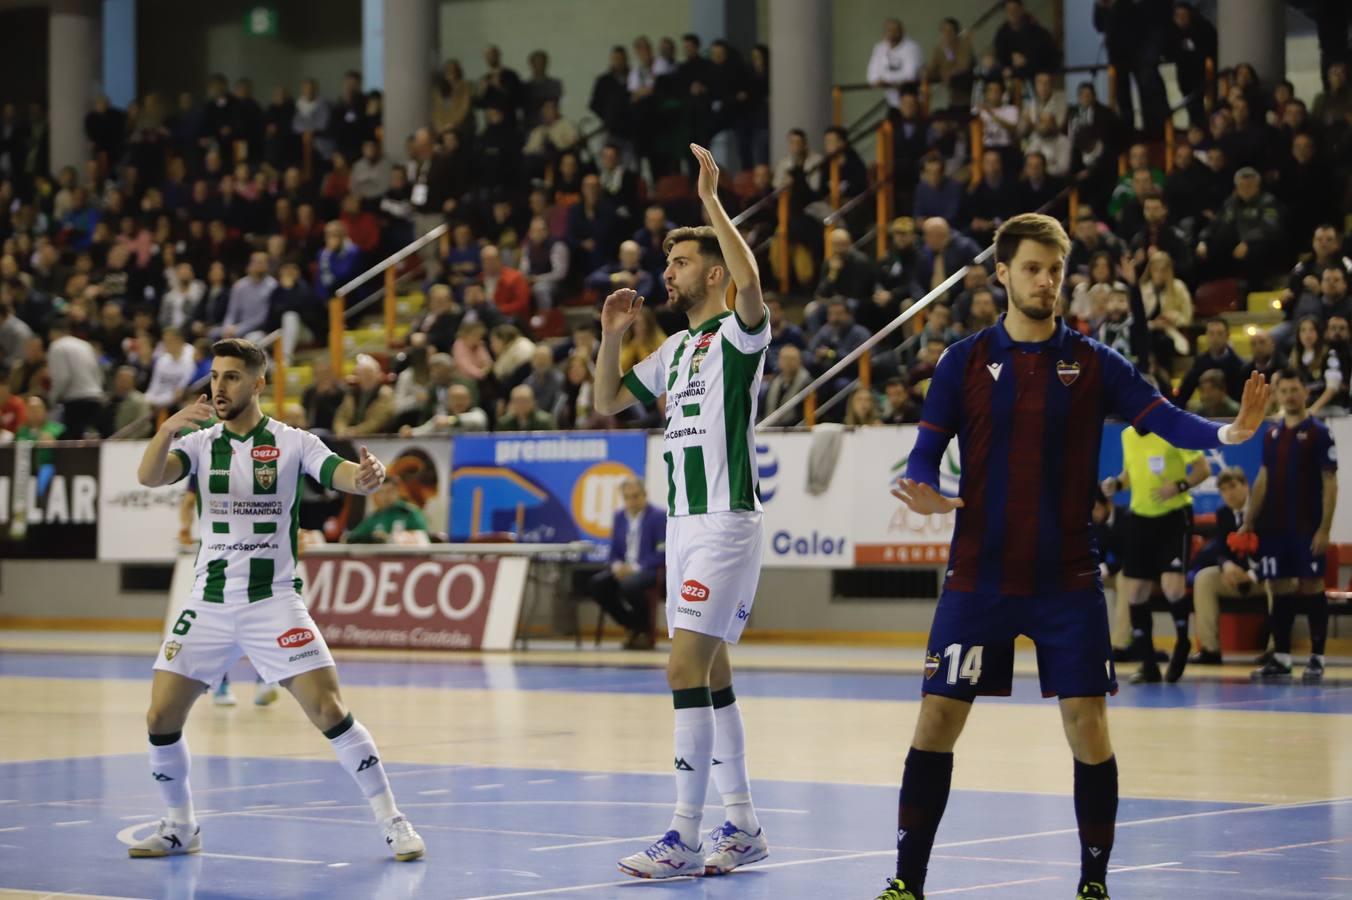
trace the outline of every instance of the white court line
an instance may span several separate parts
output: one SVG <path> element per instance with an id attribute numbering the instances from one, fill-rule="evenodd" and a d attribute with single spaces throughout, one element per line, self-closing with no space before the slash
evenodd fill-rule
<path id="1" fill-rule="evenodd" d="M 538 779 L 528 780 L 526 784 L 530 785 L 547 784 L 553 783 L 557 780 L 553 778 L 544 778 L 542 779 Z"/>
<path id="2" fill-rule="evenodd" d="M 72 900 L 150 900 L 150 898 L 137 898 L 108 895 L 99 895 L 68 892 L 46 893 L 41 894 L 31 889 L 12 888 L 0 887 L 0 897 L 15 895 L 31 900 L 35 897 L 39 900 L 50 900 L 50 898 L 72 898 Z"/>
<path id="3" fill-rule="evenodd" d="M 582 837 L 583 835 L 563 833 L 526 831 L 467 826 L 443 825 L 422 823 L 418 827 L 425 830 L 436 830 L 534 837 Z M 365 826 L 370 824 L 370 819 L 350 819 L 331 817 L 311 817 L 282 813 L 254 812 L 240 812 L 232 815 L 269 819 L 303 821 L 321 823 L 361 825 Z"/>
<path id="4" fill-rule="evenodd" d="M 417 793 L 422 796 L 439 795 L 451 792 L 449 788 L 440 788 L 442 789 L 437 789 L 418 791 Z"/>
<path id="5" fill-rule="evenodd" d="M 344 862 L 339 862 L 337 863 L 331 863 L 326 867 L 333 868 L 341 868 L 346 867 L 350 865 L 350 863 Z"/>
<path id="6" fill-rule="evenodd" d="M 337 800 L 328 799 L 330 800 L 323 800 L 307 801 L 305 805 L 312 806 L 321 806 L 334 805 L 340 802 Z"/>
<path id="7" fill-rule="evenodd" d="M 611 777 L 607 774 L 590 774 L 588 775 L 584 775 L 581 780 L 588 781 L 605 779 Z"/>
<path id="8" fill-rule="evenodd" d="M 529 848 L 533 852 L 538 852 L 606 845 L 611 844 L 635 842 L 645 842 L 650 843 L 661 835 L 639 835 L 639 836 L 615 838 L 607 838 L 578 842 L 543 846 Z"/>
<path id="9" fill-rule="evenodd" d="M 0 828 L 0 832 L 12 832 L 25 830 L 25 826 L 15 826 L 11 827 Z"/>
<path id="10" fill-rule="evenodd" d="M 1228 858 L 1269 853 L 1285 850 L 1352 842 L 1352 837 L 1302 843 L 1239 851 L 1233 851 L 1214 854 L 1208 854 L 1216 858 Z"/>
<path id="11" fill-rule="evenodd" d="M 161 800 L 160 794 L 146 794 L 140 794 L 106 797 L 86 798 L 71 800 L 34 802 L 25 805 L 34 807 L 43 806 L 62 806 L 84 804 L 100 804 L 113 805 L 142 799 Z M 194 797 L 210 794 L 267 788 L 322 783 L 326 779 L 305 779 L 301 780 L 241 785 L 215 788 L 193 789 Z"/>
<path id="12" fill-rule="evenodd" d="M 992 889 L 1058 880 L 1057 876 L 1044 876 L 1042 877 L 977 885 L 959 888 L 953 888 L 928 892 L 925 896 L 935 896 L 968 892 L 978 890 Z"/>
<path id="13" fill-rule="evenodd" d="M 92 820 L 71 820 L 69 821 L 55 822 L 51 823 L 53 827 L 60 827 L 90 824 Z"/>
<path id="14" fill-rule="evenodd" d="M 206 857 L 239 860 L 309 865 L 327 865 L 323 861 L 303 859 L 268 857 L 248 855 L 225 854 L 210 852 L 202 852 L 197 855 Z"/>
<path id="15" fill-rule="evenodd" d="M 1167 862 L 1118 868 L 1109 870 L 1112 874 L 1116 874 L 1137 871 L 1148 870 L 1152 870 L 1177 867 L 1183 864 L 1177 861 Z"/>
<path id="16" fill-rule="evenodd" d="M 245 807 L 245 809 L 250 810 L 268 809 L 279 808 L 280 804 L 271 803 L 269 804 L 258 804 Z"/>
<path id="17" fill-rule="evenodd" d="M 480 791 L 500 788 L 504 786 L 502 783 L 494 783 L 492 784 L 484 784 L 473 786 L 470 790 Z"/>

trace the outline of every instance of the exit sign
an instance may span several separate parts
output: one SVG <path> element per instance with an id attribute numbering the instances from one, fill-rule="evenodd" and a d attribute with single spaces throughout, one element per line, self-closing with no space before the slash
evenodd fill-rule
<path id="1" fill-rule="evenodd" d="M 248 10 L 245 17 L 245 30 L 248 35 L 260 37 L 276 37 L 278 33 L 278 15 L 276 7 L 262 6 L 256 6 Z"/>

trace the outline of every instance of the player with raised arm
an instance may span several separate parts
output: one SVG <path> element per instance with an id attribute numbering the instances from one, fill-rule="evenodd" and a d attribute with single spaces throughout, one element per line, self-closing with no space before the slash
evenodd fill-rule
<path id="1" fill-rule="evenodd" d="M 1242 532 L 1256 532 L 1257 551 L 1254 555 L 1259 580 L 1268 582 L 1272 592 L 1271 628 L 1274 650 L 1272 658 L 1252 675 L 1262 681 L 1286 681 L 1292 677 L 1291 641 L 1294 616 L 1303 611 L 1308 617 L 1312 651 L 1301 679 L 1309 685 L 1322 682 L 1329 613 L 1324 581 L 1327 553 L 1338 493 L 1336 448 L 1330 428 L 1307 411 L 1308 391 L 1298 371 L 1288 368 L 1274 374 L 1273 382 L 1282 417 L 1264 434 L 1262 464 L 1250 495 Z"/>
<path id="2" fill-rule="evenodd" d="M 674 229 L 663 244 L 669 259 L 664 278 L 670 304 L 688 316 L 690 329 L 670 336 L 657 351 L 623 374 L 619 367 L 621 341 L 645 300 L 626 288 L 607 296 L 602 311 L 602 335 L 595 375 L 595 409 L 613 415 L 638 400 L 649 406 L 665 394 L 666 426 L 664 438 L 668 511 L 666 545 L 668 631 L 672 641 L 667 673 L 675 709 L 674 737 L 677 803 L 669 829 L 655 844 L 618 862 L 622 872 L 645 879 L 723 873 L 768 856 L 768 847 L 751 801 L 742 718 L 734 697 L 728 644 L 737 642 L 749 616 L 758 583 L 763 537 L 753 433 L 765 352 L 770 336 L 755 259 L 718 200 L 718 168 L 707 149 L 690 145 L 700 165 L 698 191 L 713 226 Z M 705 854 L 699 837 L 703 807 L 711 776 L 723 800 L 727 820 L 709 835 L 712 847 Z M 729 312 L 725 301 L 729 276 L 737 289 L 735 308 Z"/>
<path id="3" fill-rule="evenodd" d="M 896 874 L 876 900 L 920 900 L 937 828 L 949 796 L 955 745 L 977 696 L 1011 693 L 1015 637 L 1023 633 L 1035 641 L 1042 693 L 1059 698 L 1064 728 L 1074 759 L 1074 802 L 1081 846 L 1080 900 L 1107 899 L 1106 872 L 1114 834 L 1118 792 L 1117 765 L 1109 739 L 1105 695 L 1116 691 L 1108 619 L 1090 523 L 1104 417 L 1115 412 L 1143 434 L 1153 432 L 1179 448 L 1204 449 L 1248 440 L 1261 424 L 1270 388 L 1257 373 L 1245 384 L 1242 407 L 1232 423 L 1221 427 L 1169 404 L 1119 353 L 1072 330 L 1054 315 L 1070 243 L 1059 222 L 1042 214 L 1021 214 L 1005 222 L 996 234 L 996 275 L 1009 293 L 1009 310 L 996 324 L 949 347 L 937 365 L 925 402 L 917 441 L 896 496 L 917 514 L 957 513 L 945 584 L 936 609 L 925 660 L 920 711 L 900 790 Z M 951 438 L 957 438 L 963 465 L 958 498 L 939 494 L 939 463 Z"/>
<path id="4" fill-rule="evenodd" d="M 189 785 L 190 755 L 182 731 L 194 701 L 244 653 L 267 682 L 280 682 L 294 695 L 309 719 L 329 740 L 336 755 L 370 803 L 390 849 L 401 862 L 418 858 L 426 851 L 421 838 L 397 808 L 374 741 L 364 726 L 354 720 L 341 698 L 333 657 L 301 598 L 301 580 L 297 575 L 298 500 L 302 474 L 332 489 L 369 496 L 385 479 L 384 465 L 363 446 L 360 465 L 340 459 L 311 433 L 276 422 L 263 414 L 258 401 L 265 384 L 266 357 L 256 344 L 231 338 L 212 345 L 211 403 L 206 395 L 166 420 L 145 449 L 138 471 L 139 483 L 153 488 L 191 476 L 197 476 L 200 544 L 192 593 L 157 657 L 147 718 L 151 773 L 168 808 L 155 833 L 128 848 L 131 857 L 159 857 L 200 851 L 202 845 Z M 181 430 L 199 428 L 176 439 Z M 201 428 L 214 415 L 219 421 Z"/>

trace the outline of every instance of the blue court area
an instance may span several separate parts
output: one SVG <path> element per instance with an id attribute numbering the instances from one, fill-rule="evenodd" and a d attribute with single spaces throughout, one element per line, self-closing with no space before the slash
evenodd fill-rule
<path id="1" fill-rule="evenodd" d="M 387 661 L 339 659 L 340 676 L 344 684 L 378 687 L 407 687 L 520 691 L 560 691 L 668 694 L 663 670 L 655 667 L 539 665 L 504 659 L 475 659 L 459 661 Z M 1128 686 L 1124 683 L 1135 664 L 1129 664 L 1117 672 L 1123 686 L 1111 704 L 1147 708 L 1247 709 L 1256 711 L 1352 714 L 1352 686 L 1330 678 L 1321 686 L 1253 684 L 1247 667 L 1230 666 L 1223 677 L 1189 678 L 1179 684 Z M 735 676 L 739 695 L 807 699 L 916 700 L 920 693 L 919 661 L 915 673 L 881 673 L 740 669 Z M 149 680 L 153 658 L 127 655 L 37 653 L 0 653 L 0 676 Z M 980 703 L 1045 704 L 1036 677 L 1015 677 L 1013 694 L 1007 698 L 981 698 Z M 255 677 L 246 662 L 236 665 L 231 677 L 242 684 Z"/>
<path id="2" fill-rule="evenodd" d="M 416 863 L 394 863 L 352 782 L 332 761 L 288 758 L 316 747 L 279 747 L 279 758 L 197 756 L 192 777 L 205 851 L 194 857 L 130 860 L 125 845 L 147 834 L 162 811 L 140 753 L 0 764 L 0 888 L 134 898 L 445 898 L 455 900 L 549 896 L 603 898 L 657 895 L 676 898 L 873 898 L 893 866 L 896 787 L 755 779 L 757 803 L 771 843 L 771 858 L 727 877 L 653 882 L 628 879 L 615 869 L 615 860 L 649 842 L 669 819 L 673 792 L 669 776 L 529 768 L 387 763 L 400 804 L 428 842 L 428 857 Z M 1190 897 L 1347 899 L 1352 893 L 1352 797 L 1273 805 L 1123 798 L 1110 884 L 1115 900 L 1161 900 Z M 1039 900 L 1073 897 L 1079 854 L 1071 799 L 1065 795 L 957 791 L 949 802 L 932 865 L 928 897 L 960 896 Z M 504 660 L 405 663 L 346 660 L 339 664 L 347 684 L 515 691 L 666 693 L 657 669 L 525 665 Z M 1220 682 L 1187 682 L 1158 689 L 1123 688 L 1116 705 L 1352 713 L 1352 691 L 1333 685 L 1317 689 Z M 736 679 L 741 696 L 915 700 L 917 675 L 743 671 Z M 11 653 L 0 655 L 0 676 L 148 680 L 149 660 L 144 657 Z M 983 703 L 1041 703 L 1035 678 L 1017 678 L 1014 698 Z M 1280 758 L 1281 714 L 1257 740 L 1275 742 L 1269 761 Z M 841 735 L 840 758 L 820 761 L 824 776 L 849 760 L 849 735 Z M 705 825 L 717 824 L 721 814 L 712 792 Z M 51 727 L 73 727 L 54 710 Z"/>

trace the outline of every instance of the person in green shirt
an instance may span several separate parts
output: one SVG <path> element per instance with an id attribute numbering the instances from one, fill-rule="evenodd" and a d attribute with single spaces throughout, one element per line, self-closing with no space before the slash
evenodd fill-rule
<path id="1" fill-rule="evenodd" d="M 1160 584 L 1175 623 L 1178 638 L 1168 665 L 1167 680 L 1172 683 L 1181 676 L 1191 648 L 1188 636 L 1188 609 L 1185 599 L 1192 526 L 1192 499 L 1188 491 L 1205 481 L 1211 472 L 1202 452 L 1175 448 L 1156 434 L 1141 434 L 1130 426 L 1122 432 L 1123 473 L 1103 480 L 1102 491 L 1110 497 L 1122 490 L 1131 491 L 1130 516 L 1125 524 L 1119 599 L 1128 601 L 1133 636 L 1132 653 L 1142 661 L 1140 670 L 1131 677 L 1131 683 L 1153 683 L 1164 680 L 1154 656 L 1152 617 L 1148 604 L 1156 581 Z"/>
<path id="2" fill-rule="evenodd" d="M 528 385 L 518 385 L 511 390 L 506 409 L 506 414 L 499 419 L 496 430 L 504 432 L 531 431 L 546 431 L 557 430 L 557 423 L 552 415 L 537 408 L 533 391 Z"/>
<path id="3" fill-rule="evenodd" d="M 348 533 L 345 543 L 396 543 L 402 540 L 401 535 L 421 532 L 425 542 L 427 527 L 426 519 L 418 508 L 401 497 L 397 481 L 392 479 L 384 482 L 370 498 L 373 511 Z"/>
<path id="4" fill-rule="evenodd" d="M 1233 418 L 1238 412 L 1239 404 L 1228 395 L 1225 374 L 1221 369 L 1209 369 L 1202 373 L 1198 381 L 1198 396 L 1191 406 L 1193 411 L 1202 416 L 1210 418 Z"/>
<path id="5" fill-rule="evenodd" d="M 27 413 L 25 424 L 19 427 L 15 434 L 16 441 L 52 441 L 59 440 L 65 432 L 64 424 L 49 420 L 47 404 L 40 396 L 34 395 L 27 399 Z"/>

